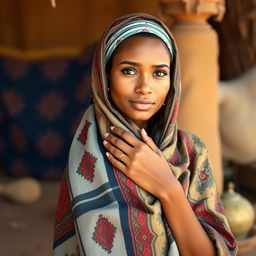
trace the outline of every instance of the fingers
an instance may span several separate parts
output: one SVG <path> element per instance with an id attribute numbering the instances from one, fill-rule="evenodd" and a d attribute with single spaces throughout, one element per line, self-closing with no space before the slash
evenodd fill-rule
<path id="1" fill-rule="evenodd" d="M 122 128 L 112 126 L 111 128 L 110 128 L 114 135 L 117 135 L 119 138 L 116 137 L 107 133 L 106 135 L 105 133 L 105 139 L 110 142 L 115 146 L 128 155 L 129 155 L 132 150 L 132 147 L 135 147 L 140 145 L 142 141 L 140 141 L 130 134 L 122 129 Z M 144 128 L 140 131 L 143 142 L 153 151 L 162 157 L 162 153 L 155 144 L 151 137 L 147 135 L 147 134 Z"/>
<path id="2" fill-rule="evenodd" d="M 141 136 L 143 140 L 155 153 L 160 154 L 161 151 L 158 148 L 155 144 L 151 137 L 147 135 L 147 134 L 144 128 L 142 130 L 141 128 L 140 134 L 141 132 Z"/>
<path id="3" fill-rule="evenodd" d="M 112 126 L 111 128 L 110 126 L 110 128 L 114 135 L 115 134 L 117 135 L 130 145 L 132 146 L 136 146 L 138 144 L 139 140 L 138 140 L 133 136 L 127 132 L 125 131 L 121 128 Z"/>
<path id="4" fill-rule="evenodd" d="M 106 152 L 106 155 L 111 164 L 118 169 L 123 172 L 125 172 L 126 167 L 124 163 L 121 161 L 115 158 L 110 152 Z M 123 161 L 123 158 L 122 159 Z"/>
<path id="5" fill-rule="evenodd" d="M 122 139 L 108 133 L 105 133 L 104 135 L 105 141 L 109 142 L 110 143 L 118 149 L 119 149 L 123 152 L 127 154 L 131 151 L 131 146 L 123 140 Z"/>
<path id="6" fill-rule="evenodd" d="M 144 128 L 143 127 L 140 131 L 141 135 L 142 138 L 145 143 L 147 144 L 148 137 L 149 137 L 146 132 Z"/>
<path id="7" fill-rule="evenodd" d="M 117 159 L 117 160 L 123 162 L 124 164 L 126 159 L 127 161 L 127 156 L 124 152 L 113 145 L 106 140 L 104 140 L 103 143 L 105 147 L 111 155 Z"/>

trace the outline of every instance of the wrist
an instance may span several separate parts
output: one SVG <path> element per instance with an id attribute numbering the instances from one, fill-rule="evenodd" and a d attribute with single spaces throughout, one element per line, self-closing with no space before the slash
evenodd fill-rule
<path id="1" fill-rule="evenodd" d="M 167 187 L 169 188 L 165 189 L 162 189 L 159 194 L 158 199 L 160 200 L 161 204 L 172 204 L 180 198 L 185 196 L 185 194 L 182 186 L 178 180 L 177 180 L 171 184 L 172 185 Z"/>

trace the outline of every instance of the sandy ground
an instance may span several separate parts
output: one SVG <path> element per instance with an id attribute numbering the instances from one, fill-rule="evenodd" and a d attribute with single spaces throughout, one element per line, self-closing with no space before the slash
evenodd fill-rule
<path id="1" fill-rule="evenodd" d="M 54 217 L 59 190 L 59 182 L 44 181 L 42 183 L 42 198 L 37 202 L 30 205 L 19 205 L 1 198 L 0 199 L 0 251 L 0 255 L 13 256 L 44 256 L 51 255 L 52 245 L 53 239 Z"/>
<path id="2" fill-rule="evenodd" d="M 51 255 L 52 248 L 54 221 L 54 217 L 59 190 L 59 182 L 47 181 L 41 182 L 42 188 L 42 197 L 38 202 L 31 205 L 19 205 L 0 197 L 0 255 L 11 256 L 46 256 Z M 242 256 L 256 256 L 256 247 L 253 249 L 246 253 L 238 254 Z M 0 175 L 0 181 L 9 181 L 9 179 Z M 256 199 L 256 195 L 250 193 L 249 197 Z"/>

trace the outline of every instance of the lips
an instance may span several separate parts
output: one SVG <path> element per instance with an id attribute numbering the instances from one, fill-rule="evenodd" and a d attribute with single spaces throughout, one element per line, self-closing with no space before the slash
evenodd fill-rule
<path id="1" fill-rule="evenodd" d="M 152 100 L 148 99 L 134 99 L 136 100 L 131 100 L 130 103 L 136 110 L 142 111 L 146 111 L 150 109 L 154 104 L 154 102 Z"/>

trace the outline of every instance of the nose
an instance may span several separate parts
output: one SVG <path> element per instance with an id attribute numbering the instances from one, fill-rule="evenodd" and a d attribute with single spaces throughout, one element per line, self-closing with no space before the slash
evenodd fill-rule
<path id="1" fill-rule="evenodd" d="M 142 76 L 138 79 L 135 90 L 137 92 L 135 93 L 141 94 L 148 95 L 146 94 L 151 94 L 152 92 L 151 82 L 149 78 L 146 76 Z"/>

